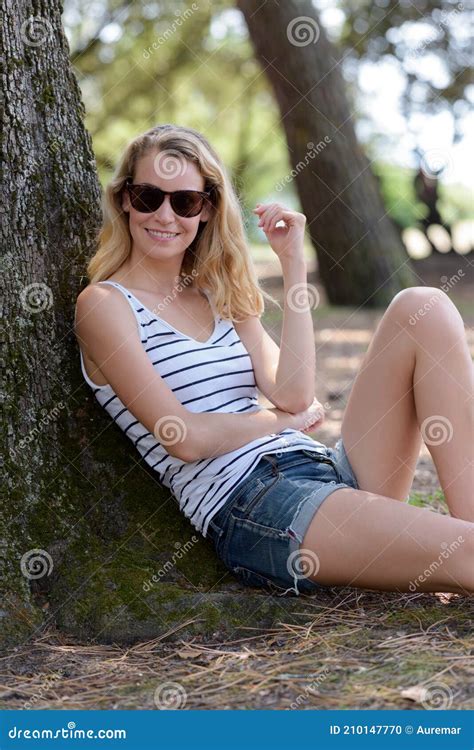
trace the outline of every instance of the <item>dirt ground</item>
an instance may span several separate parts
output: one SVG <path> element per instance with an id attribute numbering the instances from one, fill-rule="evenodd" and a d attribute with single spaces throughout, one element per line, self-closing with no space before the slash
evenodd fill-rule
<path id="1" fill-rule="evenodd" d="M 302 596 L 300 610 L 289 615 L 282 607 L 282 619 L 273 630 L 261 632 L 249 623 L 246 638 L 224 640 L 217 631 L 212 638 L 195 638 L 168 642 L 166 637 L 128 647 L 81 642 L 52 630 L 0 659 L 0 708 L 125 709 L 277 709 L 294 710 L 351 708 L 400 709 L 474 708 L 474 666 L 472 656 L 473 598 L 450 594 L 401 594 L 348 589 L 327 590 L 316 597 Z M 321 302 L 314 314 L 318 365 L 318 398 L 326 406 L 326 420 L 316 439 L 333 446 L 340 433 L 341 421 L 350 388 L 383 311 L 328 307 L 314 267 L 307 278 L 320 292 Z M 449 293 L 464 318 L 469 346 L 474 354 L 474 299 L 473 258 L 441 258 L 417 262 L 416 269 L 421 283 L 438 287 L 461 267 L 466 275 Z M 409 501 L 445 513 L 446 509 L 430 453 L 422 446 Z M 261 268 L 265 289 L 281 300 L 281 283 L 271 263 Z M 264 324 L 278 338 L 282 315 L 272 310 L 265 313 Z M 262 592 L 262 604 L 269 595 Z"/>

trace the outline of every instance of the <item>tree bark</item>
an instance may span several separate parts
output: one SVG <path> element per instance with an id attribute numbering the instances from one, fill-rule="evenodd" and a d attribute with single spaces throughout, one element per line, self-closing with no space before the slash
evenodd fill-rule
<path id="1" fill-rule="evenodd" d="M 353 122 L 354 112 L 350 109 L 340 68 L 341 58 L 336 48 L 329 41 L 310 0 L 286 0 L 280 3 L 237 0 L 237 5 L 244 15 L 255 50 L 256 56 L 268 76 L 280 109 L 282 125 L 286 134 L 292 170 L 289 176 L 282 176 L 284 186 L 294 177 L 303 212 L 307 218 L 307 228 L 316 252 L 320 276 L 331 304 L 385 307 L 400 289 L 414 285 L 416 280 L 411 263 L 398 232 L 385 211 L 376 181 L 367 158 L 356 137 Z"/>
<path id="2" fill-rule="evenodd" d="M 42 610 L 34 604 L 33 589 L 50 577 L 35 578 L 35 571 L 28 572 L 20 565 L 49 565 L 48 548 L 61 537 L 63 543 L 73 526 L 74 480 L 75 469 L 66 453 L 60 433 L 67 423 L 76 436 L 78 428 L 75 412 L 79 404 L 76 371 L 77 355 L 72 336 L 72 312 L 80 284 L 80 274 L 98 224 L 100 194 L 90 140 L 83 126 L 84 112 L 76 82 L 68 63 L 68 45 L 61 28 L 60 3 L 56 0 L 3 0 L 2 47 L 4 54 L 2 125 L 2 159 L 4 167 L 2 194 L 2 279 L 4 283 L 5 363 L 3 386 L 5 410 L 5 491 L 0 508 L 0 540 L 1 629 L 0 642 L 29 632 L 42 621 Z M 36 547 L 47 553 L 22 557 Z"/>
<path id="3" fill-rule="evenodd" d="M 87 283 L 84 268 L 93 251 L 100 218 L 100 191 L 91 142 L 83 123 L 84 111 L 78 86 L 70 66 L 68 45 L 62 30 L 60 0 L 1 0 L 3 13 L 2 44 L 6 63 L 3 76 L 2 139 L 3 176 L 2 201 L 2 263 L 5 363 L 3 384 L 4 422 L 3 437 L 4 491 L 0 501 L 0 648 L 26 640 L 47 627 L 60 626 L 83 637 L 105 638 L 112 630 L 116 639 L 131 642 L 145 632 L 151 637 L 167 632 L 172 624 L 182 635 L 185 622 L 199 615 L 214 629 L 219 608 L 203 597 L 200 586 L 224 579 L 227 572 L 216 557 L 209 541 L 200 537 L 140 458 L 129 441 L 95 401 L 80 372 L 79 352 L 73 330 L 74 308 L 78 293 Z M 192 537 L 191 550 L 180 554 L 184 543 Z M 145 585 L 158 570 L 160 574 L 147 590 Z"/>

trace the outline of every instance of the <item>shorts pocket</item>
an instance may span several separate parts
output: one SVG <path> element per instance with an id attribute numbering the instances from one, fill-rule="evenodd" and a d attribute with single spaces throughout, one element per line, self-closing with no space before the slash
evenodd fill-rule
<path id="1" fill-rule="evenodd" d="M 303 448 L 303 453 L 318 463 L 324 463 L 330 466 L 333 470 L 338 482 L 340 483 L 343 481 L 339 470 L 334 460 L 328 455 L 324 455 L 320 453 L 314 452 L 304 449 Z"/>
<path id="2" fill-rule="evenodd" d="M 308 464 L 308 458 L 314 459 L 314 454 L 309 451 L 301 449 L 282 454 L 282 459 L 281 472 L 299 466 L 303 466 Z"/>
<path id="3" fill-rule="evenodd" d="M 252 484 L 247 489 L 237 500 L 233 506 L 233 508 L 246 515 L 250 514 L 255 505 L 268 490 L 276 484 L 280 478 L 281 475 L 277 475 L 265 483 L 260 478 L 256 478 Z"/>
<path id="4" fill-rule="evenodd" d="M 302 449 L 302 453 L 304 453 L 308 457 L 319 462 L 334 463 L 327 453 L 324 453 Z"/>

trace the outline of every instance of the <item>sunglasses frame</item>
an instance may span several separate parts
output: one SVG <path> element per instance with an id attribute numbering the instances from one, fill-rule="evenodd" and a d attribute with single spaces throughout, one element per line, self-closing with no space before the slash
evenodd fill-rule
<path id="1" fill-rule="evenodd" d="M 147 183 L 133 183 L 131 178 L 127 178 L 123 188 L 128 191 L 131 202 L 130 191 L 135 187 L 139 187 L 158 192 L 163 196 L 161 202 L 156 208 L 151 211 L 141 211 L 135 208 L 132 203 L 133 208 L 141 213 L 152 213 L 160 208 L 166 195 L 170 195 L 170 205 L 176 215 L 182 218 L 193 218 L 202 212 L 204 205 L 204 201 L 208 201 L 212 205 L 211 199 L 210 199 L 213 188 L 208 191 L 188 190 L 166 191 Z M 173 205 L 173 197 L 177 194 L 181 194 L 182 193 L 190 193 L 199 195 L 203 199 L 199 211 L 194 214 L 182 214 L 178 213 Z"/>

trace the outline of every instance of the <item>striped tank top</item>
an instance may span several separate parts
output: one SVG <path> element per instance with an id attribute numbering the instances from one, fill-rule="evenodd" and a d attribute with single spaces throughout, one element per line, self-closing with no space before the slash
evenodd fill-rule
<path id="1" fill-rule="evenodd" d="M 121 291 L 128 301 L 136 319 L 141 342 L 153 366 L 182 404 L 191 412 L 252 413 L 264 408 L 258 402 L 258 392 L 251 359 L 232 322 L 218 316 L 208 291 L 204 290 L 214 315 L 214 331 L 206 342 L 201 342 L 182 333 L 148 309 L 127 289 L 117 282 L 105 280 L 97 283 L 111 284 Z M 210 519 L 222 508 L 230 494 L 254 468 L 263 454 L 305 449 L 316 452 L 325 452 L 325 446 L 298 430 L 291 428 L 256 439 L 235 450 L 215 457 L 185 462 L 169 454 L 163 445 L 140 423 L 120 400 L 110 385 L 97 385 L 89 377 L 85 369 L 82 351 L 80 351 L 81 370 L 96 399 L 133 443 L 144 461 L 158 474 L 160 483 L 170 490 L 180 509 L 198 531 L 206 538 Z"/>

